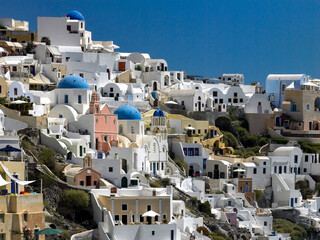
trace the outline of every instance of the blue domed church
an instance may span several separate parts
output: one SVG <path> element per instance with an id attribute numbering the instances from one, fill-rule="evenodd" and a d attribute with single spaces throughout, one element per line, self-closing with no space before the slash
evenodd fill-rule
<path id="1" fill-rule="evenodd" d="M 118 133 L 125 136 L 133 142 L 141 142 L 143 137 L 144 131 L 144 122 L 141 118 L 141 115 L 138 109 L 130 105 L 122 105 L 114 111 L 114 114 L 118 115 Z"/>
<path id="2" fill-rule="evenodd" d="M 58 86 L 55 90 L 55 95 L 54 93 L 55 98 L 53 106 L 58 105 L 65 105 L 70 106 L 74 108 L 78 114 L 85 114 L 89 108 L 92 91 L 89 86 L 86 80 L 78 75 L 69 75 L 64 78 L 59 82 Z"/>

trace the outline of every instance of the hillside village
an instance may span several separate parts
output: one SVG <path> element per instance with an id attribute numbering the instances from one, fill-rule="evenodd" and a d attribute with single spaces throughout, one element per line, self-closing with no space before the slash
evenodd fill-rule
<path id="1" fill-rule="evenodd" d="M 58 239 L 145 240 L 174 240 L 249 239 L 260 240 L 318 239 L 320 235 L 320 112 L 320 80 L 305 74 L 271 74 L 267 76 L 265 89 L 259 81 L 246 85 L 243 74 L 224 73 L 216 78 L 188 75 L 186 71 L 175 71 L 170 69 L 165 59 L 154 59 L 148 53 L 124 52 L 112 41 L 94 41 L 91 32 L 86 29 L 85 17 L 77 10 L 54 17 L 37 17 L 37 32 L 29 31 L 29 22 L 7 18 L 0 18 L 0 200 L 0 239 L 44 239 L 52 233 Z"/>

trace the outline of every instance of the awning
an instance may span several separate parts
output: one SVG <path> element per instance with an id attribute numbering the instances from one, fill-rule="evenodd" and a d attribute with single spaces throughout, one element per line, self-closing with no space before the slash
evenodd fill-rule
<path id="1" fill-rule="evenodd" d="M 5 173 L 9 178 L 15 182 L 20 185 L 25 185 L 30 184 L 36 181 L 26 181 L 18 179 L 13 176 L 12 175 L 2 163 L 3 162 L 0 162 L 0 166 L 1 166 Z"/>
<path id="2" fill-rule="evenodd" d="M 56 55 L 61 56 L 62 56 L 62 55 L 58 49 L 56 47 L 48 46 L 47 48 L 52 54 L 58 56 Z"/>
<path id="3" fill-rule="evenodd" d="M 10 146 L 12 145 L 8 145 L 5 147 L 0 149 L 0 151 L 9 152 L 20 152 L 21 150 L 21 149 Z"/>
<path id="4" fill-rule="evenodd" d="M 46 228 L 40 231 L 35 233 L 37 235 L 53 235 L 62 233 L 62 231 L 56 229 L 50 228 Z"/>
<path id="5" fill-rule="evenodd" d="M 12 42 L 6 41 L 5 42 L 8 46 L 13 47 L 15 46 Z"/>
<path id="6" fill-rule="evenodd" d="M 243 169 L 235 169 L 237 170 L 233 170 L 233 172 L 245 172 L 247 170 Z"/>
<path id="7" fill-rule="evenodd" d="M 185 128 L 187 130 L 194 130 L 196 129 L 190 126 Z"/>
<path id="8" fill-rule="evenodd" d="M 41 73 L 38 73 L 33 79 L 37 81 L 42 82 L 45 84 L 52 84 L 52 83 L 46 76 Z"/>
<path id="9" fill-rule="evenodd" d="M 150 217 L 161 216 L 159 214 L 151 210 L 147 212 L 142 215 L 142 217 Z"/>
<path id="10" fill-rule="evenodd" d="M 14 46 L 17 48 L 23 48 L 23 47 L 20 43 L 16 42 L 13 42 Z"/>

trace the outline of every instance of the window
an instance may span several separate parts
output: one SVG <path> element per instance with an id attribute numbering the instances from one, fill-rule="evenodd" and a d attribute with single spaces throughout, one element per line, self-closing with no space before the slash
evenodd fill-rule
<path id="1" fill-rule="evenodd" d="M 147 205 L 147 211 L 149 211 L 153 208 L 152 207 L 151 205 Z"/>
<path id="2" fill-rule="evenodd" d="M 198 134 L 202 133 L 201 132 L 200 128 L 199 130 L 198 128 Z"/>
<path id="3" fill-rule="evenodd" d="M 80 181 L 80 185 L 83 186 L 84 186 L 84 181 Z"/>
<path id="4" fill-rule="evenodd" d="M 214 99 L 214 103 L 216 103 L 217 104 L 219 99 Z"/>
<path id="5" fill-rule="evenodd" d="M 267 226 L 267 221 L 264 221 L 264 226 Z"/>
<path id="6" fill-rule="evenodd" d="M 113 92 L 113 88 L 111 86 L 110 91 L 111 92 Z"/>
<path id="7" fill-rule="evenodd" d="M 292 112 L 296 112 L 297 111 L 297 107 L 295 103 L 291 103 L 290 106 L 290 111 Z"/>
<path id="8" fill-rule="evenodd" d="M 0 94 L 2 91 L 2 86 L 0 84 Z"/>
<path id="9" fill-rule="evenodd" d="M 257 174 L 257 169 L 255 167 L 253 170 L 253 174 Z"/>
<path id="10" fill-rule="evenodd" d="M 304 167 L 304 173 L 308 172 L 307 171 L 306 167 L 305 169 Z"/>
<path id="11" fill-rule="evenodd" d="M 277 166 L 274 166 L 274 173 L 277 173 Z"/>
<path id="12" fill-rule="evenodd" d="M 284 166 L 284 173 L 288 172 L 287 171 L 287 166 Z"/>
<path id="13" fill-rule="evenodd" d="M 228 98 L 228 103 L 231 103 L 232 101 L 232 99 L 230 98 Z"/>
<path id="14" fill-rule="evenodd" d="M 65 101 L 63 102 L 68 103 L 68 95 L 65 95 Z"/>
<path id="15" fill-rule="evenodd" d="M 308 103 L 306 106 L 307 111 L 311 110 L 310 109 L 310 105 Z"/>
<path id="16" fill-rule="evenodd" d="M 297 198 L 295 198 L 295 203 L 297 203 Z"/>
<path id="17" fill-rule="evenodd" d="M 140 216 L 140 222 L 143 223 L 144 222 L 144 218 L 141 214 Z"/>
<path id="18" fill-rule="evenodd" d="M 298 163 L 298 155 L 295 155 L 294 158 L 294 163 Z"/>
<path id="19" fill-rule="evenodd" d="M 24 213 L 24 221 L 27 222 L 28 220 L 28 213 Z"/>
<path id="20" fill-rule="evenodd" d="M 305 162 L 308 162 L 308 155 L 306 155 L 305 158 Z"/>
<path id="21" fill-rule="evenodd" d="M 18 95 L 17 90 L 17 88 L 14 88 L 14 95 Z"/>
<path id="22" fill-rule="evenodd" d="M 263 165 L 266 165 L 266 162 L 263 162 Z"/>
<path id="23" fill-rule="evenodd" d="M 219 103 L 222 104 L 223 103 L 223 99 L 219 99 Z"/>
<path id="24" fill-rule="evenodd" d="M 243 98 L 240 98 L 239 102 L 240 100 L 240 103 L 243 103 Z"/>
<path id="25" fill-rule="evenodd" d="M 109 167 L 109 172 L 113 172 L 113 167 Z"/>
<path id="26" fill-rule="evenodd" d="M 83 22 L 81 22 L 81 29 L 83 29 Z"/>
<path id="27" fill-rule="evenodd" d="M 6 238 L 5 239 L 5 235 L 6 234 L 2 233 L 0 235 L 0 240 L 5 240 Z"/>
<path id="28" fill-rule="evenodd" d="M 80 95 L 78 95 L 78 103 L 81 104 L 82 102 L 82 96 Z"/>
<path id="29" fill-rule="evenodd" d="M 131 126 L 131 133 L 134 134 L 136 132 L 134 130 L 134 126 Z"/>
<path id="30" fill-rule="evenodd" d="M 217 97 L 217 91 L 213 91 L 213 97 Z"/>
<path id="31" fill-rule="evenodd" d="M 263 174 L 266 174 L 266 168 L 263 168 Z"/>
<path id="32" fill-rule="evenodd" d="M 119 221 L 120 219 L 119 215 L 115 215 L 115 221 Z"/>
<path id="33" fill-rule="evenodd" d="M 16 72 L 17 70 L 17 66 L 13 66 L 12 69 L 13 72 Z"/>
<path id="34" fill-rule="evenodd" d="M 181 105 L 184 105 L 184 101 L 181 101 Z"/>
<path id="35" fill-rule="evenodd" d="M 238 96 L 236 91 L 234 94 L 234 98 L 237 98 Z"/>
<path id="36" fill-rule="evenodd" d="M 1 215 L 0 213 L 0 223 L 4 223 L 4 218 L 5 216 L 3 212 Z"/>
<path id="37" fill-rule="evenodd" d="M 127 204 L 122 204 L 122 211 L 127 211 L 128 209 L 128 208 Z"/>
<path id="38" fill-rule="evenodd" d="M 152 235 L 155 235 L 155 231 L 152 231 Z"/>

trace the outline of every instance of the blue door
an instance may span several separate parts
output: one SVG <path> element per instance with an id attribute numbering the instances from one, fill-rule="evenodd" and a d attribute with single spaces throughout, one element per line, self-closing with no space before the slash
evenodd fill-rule
<path id="1" fill-rule="evenodd" d="M 11 180 L 11 193 L 13 193 L 14 194 L 19 192 L 19 188 L 17 183 L 14 182 L 16 181 Z M 18 178 L 18 175 L 13 175 L 13 177 Z"/>
<path id="2" fill-rule="evenodd" d="M 210 138 L 213 138 L 213 130 L 211 128 L 210 133 Z"/>
<path id="3" fill-rule="evenodd" d="M 246 193 L 249 192 L 249 186 L 245 186 L 245 191 Z"/>
<path id="4" fill-rule="evenodd" d="M 295 199 L 291 198 L 291 205 L 289 206 L 293 207 L 294 205 L 294 200 Z"/>
<path id="5" fill-rule="evenodd" d="M 156 163 L 153 163 L 153 173 L 155 176 L 156 172 Z"/>

